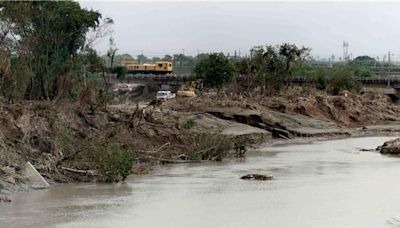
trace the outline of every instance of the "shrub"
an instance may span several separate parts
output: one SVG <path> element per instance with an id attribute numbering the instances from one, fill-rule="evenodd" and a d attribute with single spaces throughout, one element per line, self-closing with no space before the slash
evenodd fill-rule
<path id="1" fill-rule="evenodd" d="M 354 72 L 354 75 L 358 77 L 371 77 L 372 75 L 371 69 L 370 71 L 368 68 L 364 67 L 359 67 L 361 68 L 357 68 Z"/>
<path id="2" fill-rule="evenodd" d="M 116 66 L 111 69 L 111 73 L 116 74 L 117 79 L 121 81 L 123 81 L 125 79 L 127 72 L 127 68 L 123 66 Z"/>
<path id="3" fill-rule="evenodd" d="M 323 70 L 319 70 L 315 72 L 313 76 L 313 80 L 315 88 L 319 90 L 325 90 L 327 86 L 327 81 L 326 76 L 327 72 Z"/>
<path id="4" fill-rule="evenodd" d="M 244 156 L 244 155 L 247 151 L 246 145 L 246 141 L 245 140 L 241 138 L 236 138 L 234 142 L 234 146 L 235 156 L 241 157 Z"/>
<path id="5" fill-rule="evenodd" d="M 196 126 L 196 123 L 194 118 L 191 118 L 187 120 L 183 123 L 182 127 L 186 129 L 190 129 Z"/>
<path id="6" fill-rule="evenodd" d="M 116 143 L 106 142 L 98 147 L 96 161 L 96 168 L 98 175 L 98 181 L 103 182 L 115 182 L 124 181 L 131 172 L 134 155 L 132 151 L 124 149 L 120 144 Z"/>
<path id="7" fill-rule="evenodd" d="M 353 74 L 351 70 L 344 68 L 339 68 L 334 71 L 329 81 L 329 89 L 332 93 L 332 94 L 336 95 L 342 90 L 347 90 L 356 92 L 360 92 L 362 88 L 362 87 L 361 83 L 356 80 L 355 79 Z"/>
<path id="8" fill-rule="evenodd" d="M 219 134 L 208 134 L 204 133 L 196 136 L 195 141 L 192 147 L 189 152 L 188 156 L 190 160 L 203 160 L 220 161 L 229 154 L 232 147 L 232 143 L 229 137 L 225 135 Z"/>

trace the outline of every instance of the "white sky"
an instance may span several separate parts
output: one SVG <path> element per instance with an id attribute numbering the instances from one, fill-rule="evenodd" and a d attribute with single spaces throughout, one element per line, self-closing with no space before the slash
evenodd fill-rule
<path id="1" fill-rule="evenodd" d="M 181 53 L 185 48 L 185 54 L 194 55 L 198 52 L 233 52 L 240 49 L 242 54 L 247 52 L 254 45 L 273 44 L 288 42 L 311 47 L 313 56 L 328 57 L 333 54 L 338 58 L 343 55 L 342 43 L 345 39 L 349 44 L 349 52 L 355 56 L 367 54 L 381 57 L 389 51 L 396 54 L 395 58 L 400 59 L 400 2 L 385 3 L 375 2 L 248 2 L 142 2 L 117 1 L 79 1 L 81 6 L 98 11 L 114 20 L 115 41 L 120 53 L 128 53 L 135 56 L 143 51 L 146 56 L 158 56 L 166 54 Z M 107 50 L 107 42 L 106 38 L 95 47 L 103 53 Z"/>

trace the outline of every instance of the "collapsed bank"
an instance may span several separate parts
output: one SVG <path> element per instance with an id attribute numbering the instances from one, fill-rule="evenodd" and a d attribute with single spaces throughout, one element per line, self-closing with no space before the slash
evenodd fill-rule
<path id="1" fill-rule="evenodd" d="M 239 139 L 254 145 L 279 139 L 288 142 L 296 138 L 377 135 L 398 135 L 400 128 L 400 106 L 392 103 L 387 97 L 370 92 L 355 94 L 344 92 L 336 97 L 325 93 L 300 89 L 295 89 L 281 96 L 267 97 L 260 94 L 221 94 L 220 96 L 202 95 L 196 98 L 185 98 L 166 101 L 162 104 L 142 105 L 135 103 L 120 104 L 94 110 L 92 105 L 85 102 L 75 103 L 23 102 L 16 104 L 0 103 L 0 192 L 4 193 L 31 188 L 22 172 L 24 166 L 28 161 L 51 184 L 56 182 L 91 181 L 98 179 L 98 153 L 105 153 L 110 149 L 109 144 L 115 144 L 117 149 L 130 151 L 134 154 L 132 171 L 139 174 L 145 172 L 154 164 L 192 161 L 190 154 L 196 144 L 196 136 L 204 133 L 226 135 L 232 139 Z"/>

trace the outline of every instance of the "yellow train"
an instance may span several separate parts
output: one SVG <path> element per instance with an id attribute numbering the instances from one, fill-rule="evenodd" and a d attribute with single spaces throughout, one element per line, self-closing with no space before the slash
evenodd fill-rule
<path id="1" fill-rule="evenodd" d="M 127 69 L 128 74 L 146 74 L 169 75 L 173 75 L 173 69 L 172 62 L 168 61 L 157 61 L 153 64 L 138 64 L 137 61 L 131 60 L 121 60 L 121 65 L 125 66 Z"/>

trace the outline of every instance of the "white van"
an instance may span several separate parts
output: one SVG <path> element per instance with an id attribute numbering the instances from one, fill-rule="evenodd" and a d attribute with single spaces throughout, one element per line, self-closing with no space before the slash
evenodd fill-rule
<path id="1" fill-rule="evenodd" d="M 175 98 L 175 94 L 174 94 L 170 91 L 158 91 L 156 97 L 156 99 L 161 100 L 163 100 Z"/>

